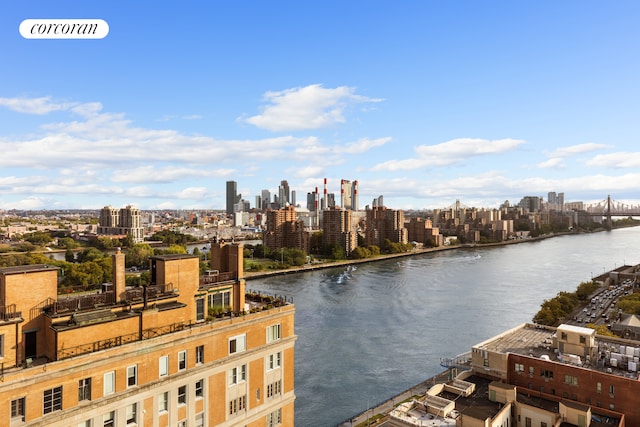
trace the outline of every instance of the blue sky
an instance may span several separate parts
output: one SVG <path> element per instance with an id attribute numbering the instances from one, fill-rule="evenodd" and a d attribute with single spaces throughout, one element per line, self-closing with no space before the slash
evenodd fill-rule
<path id="1" fill-rule="evenodd" d="M 286 179 L 301 201 L 327 178 L 329 191 L 339 195 L 339 179 L 358 180 L 361 207 L 382 194 L 387 207 L 406 209 L 443 208 L 459 200 L 467 206 L 496 207 L 506 200 L 516 204 L 523 196 L 546 196 L 549 191 L 565 192 L 565 201 L 599 202 L 609 194 L 618 202 L 640 204 L 640 25 L 640 4 L 636 1 L 489 1 L 362 1 L 106 2 L 68 1 L 64 2 L 6 1 L 0 5 L 0 209 L 83 208 L 134 205 L 143 209 L 224 209 L 226 180 L 236 180 L 242 196 L 252 204 L 263 188 L 275 193 L 281 180 Z M 94 18 L 109 23 L 109 34 L 101 40 L 36 40 L 23 38 L 17 29 L 24 19 Z"/>

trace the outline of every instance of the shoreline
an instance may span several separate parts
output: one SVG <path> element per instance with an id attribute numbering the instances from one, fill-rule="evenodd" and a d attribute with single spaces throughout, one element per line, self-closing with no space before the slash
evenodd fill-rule
<path id="1" fill-rule="evenodd" d="M 520 239 L 499 242 L 480 244 L 462 244 L 451 246 L 444 246 L 422 249 L 415 249 L 409 252 L 405 252 L 397 254 L 391 254 L 381 255 L 370 258 L 324 262 L 316 264 L 308 264 L 298 267 L 293 267 L 286 269 L 272 270 L 253 272 L 244 272 L 244 280 L 249 280 L 282 275 L 297 274 L 324 269 L 354 265 L 380 261 L 411 256 L 416 256 L 436 252 L 463 249 L 470 249 L 492 247 L 505 246 L 540 241 L 555 237 L 569 235 L 585 234 L 587 233 L 576 231 L 549 234 L 532 238 Z"/>

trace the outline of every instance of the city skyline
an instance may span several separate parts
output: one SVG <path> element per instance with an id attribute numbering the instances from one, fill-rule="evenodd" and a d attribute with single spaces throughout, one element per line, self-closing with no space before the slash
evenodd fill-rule
<path id="1" fill-rule="evenodd" d="M 274 3 L 198 4 L 198 8 L 137 2 L 124 10 L 108 2 L 52 4 L 46 2 L 14 3 L 0 17 L 0 47 L 7 66 L 0 68 L 0 209 L 94 209 L 132 205 L 142 209 L 226 209 L 226 181 L 237 181 L 237 192 L 252 205 L 265 188 L 275 195 L 282 180 L 287 180 L 299 204 L 327 178 L 329 193 L 340 195 L 340 179 L 358 181 L 361 209 L 382 194 L 386 205 L 398 209 L 430 209 L 447 207 L 459 199 L 468 206 L 496 208 L 506 200 L 515 205 L 524 196 L 546 197 L 549 192 L 565 193 L 565 202 L 598 203 L 610 194 L 617 203 L 640 204 L 640 151 L 637 141 L 640 60 L 634 55 L 640 6 L 635 2 L 548 2 L 479 4 L 474 2 L 393 4 L 376 1 L 317 5 Z M 22 20 L 41 18 L 100 18 L 109 24 L 109 34 L 101 40 L 35 40 L 22 38 L 18 29 Z"/>

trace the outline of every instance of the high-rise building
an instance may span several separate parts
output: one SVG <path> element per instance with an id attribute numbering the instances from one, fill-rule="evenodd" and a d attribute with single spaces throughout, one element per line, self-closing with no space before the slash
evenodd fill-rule
<path id="1" fill-rule="evenodd" d="M 290 188 L 288 183 L 287 180 L 282 180 L 280 185 L 279 188 L 279 196 L 278 200 L 280 208 L 284 207 L 288 204 L 291 204 L 291 199 Z"/>
<path id="2" fill-rule="evenodd" d="M 298 219 L 294 206 L 289 206 L 275 210 L 266 211 L 266 227 L 263 236 L 264 245 L 273 251 L 283 248 L 297 248 L 307 252 L 309 251 L 309 233 L 307 232 L 303 221 Z"/>
<path id="3" fill-rule="evenodd" d="M 130 235 L 136 243 L 144 241 L 144 230 L 141 224 L 141 215 L 139 209 L 129 205 L 122 209 L 119 209 L 108 206 L 101 209 L 99 219 L 98 234 L 107 235 L 125 236 Z"/>
<path id="4" fill-rule="evenodd" d="M 326 209 L 322 211 L 322 238 L 324 246 L 331 247 L 338 244 L 348 256 L 357 246 L 357 233 L 353 225 L 352 216 L 352 211 L 338 208 Z"/>
<path id="5" fill-rule="evenodd" d="M 375 245 L 381 247 L 386 239 L 396 243 L 408 243 L 408 232 L 404 225 L 404 214 L 402 210 L 398 210 L 388 209 L 383 206 L 376 206 L 366 211 L 366 222 L 365 241 L 366 246 Z"/>
<path id="6" fill-rule="evenodd" d="M 2 380 L 0 384 L 0 426 L 74 426 L 169 426 L 294 425 L 294 306 L 281 298 L 273 299 L 269 306 L 252 299 L 252 294 L 245 294 L 242 245 L 213 243 L 211 268 L 204 277 L 199 275 L 199 257 L 191 255 L 161 255 L 150 258 L 151 284 L 133 289 L 125 285 L 124 253 L 113 254 L 113 283 L 104 285 L 98 293 L 57 295 L 58 268 L 48 265 L 32 265 L 0 269 L 0 349 L 2 353 Z"/>
<path id="7" fill-rule="evenodd" d="M 269 190 L 265 189 L 261 190 L 261 195 L 262 203 L 260 207 L 263 211 L 268 209 L 270 207 L 271 201 L 271 196 Z M 255 207 L 258 208 L 258 206 Z"/>
<path id="8" fill-rule="evenodd" d="M 352 209 L 352 186 L 349 180 L 342 179 L 341 182 L 340 194 L 341 196 L 340 202 L 343 209 Z"/>
<path id="9" fill-rule="evenodd" d="M 234 214 L 234 206 L 237 202 L 238 198 L 237 191 L 237 181 L 226 181 L 226 214 Z"/>

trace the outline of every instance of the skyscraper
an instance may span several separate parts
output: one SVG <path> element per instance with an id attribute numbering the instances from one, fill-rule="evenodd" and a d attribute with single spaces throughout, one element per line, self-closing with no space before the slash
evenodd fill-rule
<path id="1" fill-rule="evenodd" d="M 234 205 L 237 201 L 237 181 L 226 181 L 226 214 L 234 214 Z"/>

